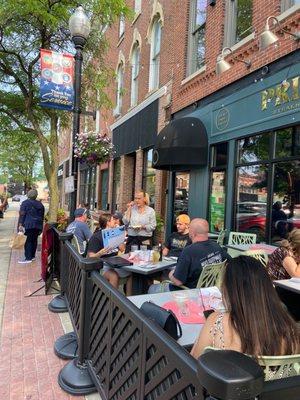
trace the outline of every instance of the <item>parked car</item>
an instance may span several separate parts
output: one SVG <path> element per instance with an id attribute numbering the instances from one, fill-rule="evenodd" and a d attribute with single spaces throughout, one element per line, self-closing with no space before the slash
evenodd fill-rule
<path id="1" fill-rule="evenodd" d="M 258 241 L 264 240 L 265 236 L 266 217 L 266 213 L 267 203 L 263 202 L 251 202 L 237 202 L 237 227 L 239 231 L 243 232 L 256 233 Z"/>

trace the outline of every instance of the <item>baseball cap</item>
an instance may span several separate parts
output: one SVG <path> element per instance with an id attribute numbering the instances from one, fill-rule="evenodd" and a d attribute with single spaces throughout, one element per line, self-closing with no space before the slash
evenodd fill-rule
<path id="1" fill-rule="evenodd" d="M 190 218 L 189 216 L 185 214 L 183 214 L 179 215 L 176 219 L 176 222 L 187 224 L 191 223 L 190 222 Z"/>
<path id="2" fill-rule="evenodd" d="M 113 218 L 116 219 L 122 220 L 123 216 L 121 212 L 117 211 L 115 211 L 114 215 L 113 213 Z"/>
<path id="3" fill-rule="evenodd" d="M 88 211 L 84 208 L 77 208 L 74 212 L 74 216 L 75 218 L 78 217 L 85 215 L 87 212 Z"/>

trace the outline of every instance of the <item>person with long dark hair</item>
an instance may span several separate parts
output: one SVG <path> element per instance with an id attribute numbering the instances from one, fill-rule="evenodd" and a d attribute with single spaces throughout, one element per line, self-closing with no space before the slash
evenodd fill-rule
<path id="1" fill-rule="evenodd" d="M 215 348 L 235 350 L 258 358 L 262 356 L 269 356 L 292 355 L 300 352 L 300 342 L 299 329 L 280 301 L 266 270 L 260 262 L 251 256 L 239 256 L 229 261 L 225 268 L 221 291 L 226 312 L 213 312 L 208 318 L 199 336 L 192 349 L 191 353 L 196 359 L 200 356 L 206 347 L 211 346 Z"/>

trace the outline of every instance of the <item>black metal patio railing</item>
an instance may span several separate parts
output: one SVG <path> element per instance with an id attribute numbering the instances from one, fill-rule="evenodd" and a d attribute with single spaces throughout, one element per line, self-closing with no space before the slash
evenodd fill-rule
<path id="1" fill-rule="evenodd" d="M 65 391 L 74 395 L 81 395 L 98 391 L 104 400 L 205 400 L 210 393 L 213 398 L 223 400 L 228 399 L 299 400 L 300 396 L 300 376 L 273 381 L 264 382 L 262 369 L 251 359 L 237 352 L 212 352 L 200 357 L 199 361 L 190 356 L 188 352 L 170 337 L 158 326 L 150 322 L 131 301 L 111 286 L 100 274 L 101 261 L 81 258 L 69 242 L 65 241 L 62 248 L 66 253 L 63 258 L 67 265 L 60 266 L 67 269 L 68 280 L 64 293 L 74 330 L 75 343 L 78 348 L 78 355 L 59 372 L 58 382 Z"/>

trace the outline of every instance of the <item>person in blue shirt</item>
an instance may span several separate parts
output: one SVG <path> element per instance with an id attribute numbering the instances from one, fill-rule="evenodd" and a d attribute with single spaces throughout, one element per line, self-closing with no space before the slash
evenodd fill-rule
<path id="1" fill-rule="evenodd" d="M 19 221 L 18 223 L 20 231 L 24 230 L 26 237 L 25 247 L 24 245 L 25 257 L 23 260 L 19 260 L 18 263 L 23 264 L 30 263 L 35 260 L 36 248 L 37 250 L 38 237 L 41 233 L 43 228 L 44 214 L 45 210 L 43 205 L 40 201 L 36 200 L 38 194 L 37 190 L 33 189 L 27 193 L 27 199 L 23 201 L 20 207 L 19 217 Z"/>
<path id="2" fill-rule="evenodd" d="M 68 225 L 66 229 L 66 232 L 71 233 L 76 237 L 79 245 L 80 250 L 80 254 L 85 254 L 86 250 L 87 244 L 92 235 L 92 233 L 90 229 L 87 224 L 87 217 L 88 219 L 87 209 L 83 208 L 77 208 L 74 212 L 74 216 L 75 220 Z"/>

